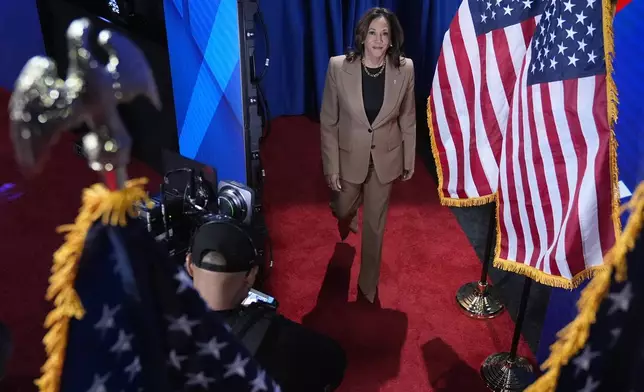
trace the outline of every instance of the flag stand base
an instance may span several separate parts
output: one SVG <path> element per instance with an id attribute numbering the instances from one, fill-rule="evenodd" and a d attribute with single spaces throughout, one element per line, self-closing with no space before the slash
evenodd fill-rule
<path id="1" fill-rule="evenodd" d="M 536 380 L 533 367 L 526 358 L 516 356 L 512 360 L 512 353 L 507 352 L 491 354 L 483 363 L 480 370 L 481 376 L 489 389 L 496 392 L 516 392 L 524 390 Z"/>
<path id="2" fill-rule="evenodd" d="M 524 319 L 532 280 L 526 277 L 514 331 L 511 350 L 508 352 L 495 353 L 486 358 L 481 367 L 480 374 L 487 387 L 496 392 L 519 392 L 525 389 L 536 380 L 535 370 L 529 360 L 523 357 L 517 356 L 518 345 L 520 338 L 522 326 Z"/>
<path id="3" fill-rule="evenodd" d="M 503 305 L 499 299 L 496 291 L 487 281 L 489 267 L 491 258 L 492 248 L 494 241 L 496 220 L 494 210 L 490 215 L 487 241 L 480 280 L 477 282 L 469 282 L 460 287 L 456 294 L 456 300 L 462 311 L 468 316 L 477 319 L 491 319 L 496 317 L 501 314 L 504 309 Z"/>
<path id="4" fill-rule="evenodd" d="M 501 314 L 504 309 L 503 305 L 498 298 L 493 287 L 480 281 L 467 283 L 460 287 L 456 295 L 456 299 L 463 312 L 468 316 L 477 319 L 491 319 L 496 317 Z"/>

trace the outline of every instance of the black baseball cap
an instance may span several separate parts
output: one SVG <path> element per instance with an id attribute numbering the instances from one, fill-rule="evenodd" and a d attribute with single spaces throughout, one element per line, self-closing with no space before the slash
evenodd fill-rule
<path id="1" fill-rule="evenodd" d="M 199 268 L 216 272 L 225 272 L 232 273 L 248 271 L 253 267 L 256 257 L 256 252 L 249 234 L 246 229 L 236 224 L 226 221 L 213 221 L 200 226 L 197 230 L 194 237 L 191 249 L 191 260 L 192 264 Z M 223 264 L 204 263 L 203 259 L 206 254 L 213 251 L 217 252 L 223 256 Z"/>

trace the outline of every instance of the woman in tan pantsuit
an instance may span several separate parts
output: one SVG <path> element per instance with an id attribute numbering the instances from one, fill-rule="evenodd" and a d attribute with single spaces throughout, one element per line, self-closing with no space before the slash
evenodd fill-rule
<path id="1" fill-rule="evenodd" d="M 328 185 L 333 191 L 331 207 L 337 219 L 341 238 L 345 240 L 350 231 L 356 233 L 358 229 L 356 214 L 360 204 L 364 203 L 361 269 L 358 282 L 360 294 L 372 303 L 376 300 L 380 269 L 382 245 L 391 187 L 395 179 L 410 180 L 414 171 L 415 155 L 416 123 L 413 63 L 411 59 L 402 57 L 403 32 L 397 17 L 389 10 L 382 8 L 372 8 L 362 17 L 357 26 L 354 44 L 355 49 L 346 55 L 332 57 L 329 62 L 320 116 L 321 128 L 321 146 L 324 172 Z"/>

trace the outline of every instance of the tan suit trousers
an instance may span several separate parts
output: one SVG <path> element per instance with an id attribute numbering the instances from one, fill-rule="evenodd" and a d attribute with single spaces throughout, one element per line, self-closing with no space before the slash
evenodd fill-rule
<path id="1" fill-rule="evenodd" d="M 384 232 L 392 184 L 393 182 L 382 184 L 375 173 L 373 162 L 370 162 L 368 173 L 364 183 L 356 184 L 341 180 L 342 191 L 333 193 L 331 207 L 335 217 L 342 221 L 352 221 L 355 225 L 357 212 L 361 204 L 364 203 L 363 218 L 363 228 L 361 250 L 361 263 L 358 283 L 360 289 L 369 301 L 373 302 L 375 298 L 379 281 Z"/>

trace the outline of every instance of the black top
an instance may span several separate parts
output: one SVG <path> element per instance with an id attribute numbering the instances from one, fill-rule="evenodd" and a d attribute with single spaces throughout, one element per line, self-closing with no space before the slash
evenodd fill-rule
<path id="1" fill-rule="evenodd" d="M 365 66 L 362 66 L 362 89 L 364 105 L 365 110 L 369 123 L 372 124 L 380 111 L 384 100 L 385 78 L 385 70 L 376 77 L 369 76 L 365 70 Z M 370 74 L 375 74 L 379 72 L 381 68 L 367 68 Z"/>

